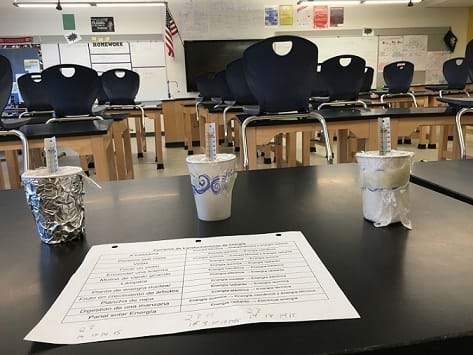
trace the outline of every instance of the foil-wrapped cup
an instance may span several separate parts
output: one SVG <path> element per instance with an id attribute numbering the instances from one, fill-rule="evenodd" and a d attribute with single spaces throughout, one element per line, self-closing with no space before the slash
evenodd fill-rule
<path id="1" fill-rule="evenodd" d="M 27 202 L 31 209 L 41 241 L 48 244 L 56 244 L 71 241 L 85 236 L 85 231 L 84 186 L 82 169 L 78 167 L 60 167 L 57 172 L 51 174 L 47 168 L 42 168 L 25 172 L 22 176 Z"/>

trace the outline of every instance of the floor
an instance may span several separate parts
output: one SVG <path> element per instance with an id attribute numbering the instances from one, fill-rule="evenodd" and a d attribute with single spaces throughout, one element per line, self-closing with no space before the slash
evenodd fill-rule
<path id="1" fill-rule="evenodd" d="M 136 140 L 132 137 L 132 145 L 135 175 L 135 179 L 168 176 L 188 175 L 187 169 L 185 161 L 188 152 L 182 148 L 168 148 L 164 149 L 164 161 L 165 169 L 161 170 L 156 170 L 154 147 L 154 137 L 147 137 L 147 144 L 149 151 L 145 153 L 143 158 L 137 158 L 136 151 Z M 429 149 L 421 150 L 417 149 L 417 140 L 413 139 L 412 144 L 408 145 L 403 144 L 398 147 L 399 150 L 411 151 L 415 153 L 415 161 L 422 161 L 437 160 L 437 150 L 433 149 Z M 64 166 L 67 165 L 79 166 L 79 157 L 74 151 L 65 150 L 60 158 L 60 165 Z M 311 154 L 311 165 L 326 165 L 323 147 L 317 147 L 317 152 Z M 258 157 L 258 169 L 276 168 L 276 164 L 264 164 L 262 156 Z M 467 138 L 467 151 L 473 152 L 473 135 Z M 299 134 L 297 148 L 297 158 L 301 161 L 301 138 Z M 223 152 L 233 153 L 233 148 L 222 148 Z M 4 176 L 7 176 L 5 163 L 3 161 L 2 166 L 4 172 Z M 336 145 L 332 146 L 336 157 Z M 195 152 L 199 153 L 199 148 L 195 147 Z M 449 142 L 449 149 L 451 149 L 452 142 Z M 241 169 L 240 165 L 238 160 L 238 169 Z"/>

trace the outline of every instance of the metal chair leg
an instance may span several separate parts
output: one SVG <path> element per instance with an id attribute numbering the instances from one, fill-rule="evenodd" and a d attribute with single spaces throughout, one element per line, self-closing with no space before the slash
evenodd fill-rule
<path id="1" fill-rule="evenodd" d="M 333 164 L 333 154 L 327 126 L 325 119 L 323 116 L 317 113 L 313 112 L 312 112 L 308 115 L 311 117 L 317 119 L 322 127 L 322 133 L 324 137 L 325 143 L 326 152 L 327 156 L 326 156 L 328 163 L 329 164 Z"/>
<path id="2" fill-rule="evenodd" d="M 18 137 L 21 141 L 22 145 L 23 161 L 23 167 L 25 173 L 29 170 L 29 149 L 28 142 L 25 136 L 21 131 L 15 130 L 11 130 L 9 131 L 0 131 L 0 136 L 14 136 Z"/>
<path id="3" fill-rule="evenodd" d="M 414 104 L 414 108 L 415 107 L 417 108 L 418 106 L 416 98 L 414 94 L 410 92 L 406 94 L 409 95 L 412 99 Z"/>
<path id="4" fill-rule="evenodd" d="M 461 124 L 461 118 L 464 113 L 469 112 L 473 112 L 473 108 L 463 108 L 456 114 L 456 118 L 455 120 L 457 133 L 458 137 L 458 141 L 460 149 L 460 159 L 466 159 L 466 149 L 465 142 L 463 134 L 463 130 Z"/>
<path id="5" fill-rule="evenodd" d="M 228 110 L 230 110 L 233 106 L 231 105 L 226 107 L 225 108 L 223 112 L 223 116 L 224 134 L 224 145 L 227 146 L 228 146 L 228 124 L 226 115 Z"/>

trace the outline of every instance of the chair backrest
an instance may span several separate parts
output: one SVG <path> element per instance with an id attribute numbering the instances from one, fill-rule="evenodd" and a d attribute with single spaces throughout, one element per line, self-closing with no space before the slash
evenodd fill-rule
<path id="1" fill-rule="evenodd" d="M 384 81 L 388 88 L 389 93 L 407 93 L 409 90 L 413 79 L 414 73 L 414 64 L 410 62 L 406 61 L 399 61 L 390 64 L 384 67 L 383 74 Z"/>
<path id="2" fill-rule="evenodd" d="M 199 92 L 199 96 L 203 98 L 204 101 L 210 101 L 211 98 L 219 97 L 219 95 L 215 79 L 215 73 L 204 73 L 196 77 L 195 80 L 196 85 Z"/>
<path id="3" fill-rule="evenodd" d="M 100 105 L 104 105 L 109 102 L 110 102 L 110 100 L 104 90 L 101 75 L 99 78 L 99 88 L 97 96 L 97 103 Z"/>
<path id="4" fill-rule="evenodd" d="M 243 61 L 246 78 L 250 89 L 257 101 L 261 113 L 269 113 L 295 111 L 304 112 L 309 111 L 309 99 L 311 94 L 318 56 L 318 49 L 315 44 L 303 38 L 292 36 L 276 36 L 256 43 L 246 49 L 243 55 Z"/>
<path id="5" fill-rule="evenodd" d="M 324 82 L 323 77 L 321 73 L 322 68 L 321 67 L 321 63 L 319 63 L 318 65 L 317 63 L 317 68 L 313 81 L 311 96 L 314 97 L 328 97 L 329 93 L 326 85 Z"/>
<path id="6" fill-rule="evenodd" d="M 215 76 L 216 87 L 219 94 L 218 96 L 223 102 L 228 101 L 234 101 L 234 97 L 228 85 L 225 71 L 220 71 L 222 72 L 218 72 Z"/>
<path id="7" fill-rule="evenodd" d="M 228 85 L 236 104 L 239 105 L 257 105 L 256 100 L 251 92 L 246 80 L 243 65 L 242 59 L 237 59 L 227 65 L 225 72 Z"/>
<path id="8" fill-rule="evenodd" d="M 140 87 L 140 78 L 138 73 L 127 69 L 112 69 L 102 73 L 101 80 L 104 91 L 109 100 L 111 105 L 131 105 L 135 104 L 135 99 Z"/>
<path id="9" fill-rule="evenodd" d="M 473 40 L 471 40 L 467 45 L 465 53 L 465 62 L 470 80 L 472 83 L 473 81 Z"/>
<path id="10" fill-rule="evenodd" d="M 371 67 L 367 66 L 365 69 L 364 75 L 363 77 L 363 81 L 360 92 L 366 93 L 370 91 L 372 87 L 374 76 L 374 69 Z"/>
<path id="11" fill-rule="evenodd" d="M 11 95 L 13 80 L 13 76 L 10 61 L 5 57 L 0 55 L 0 116 L 3 111 L 9 100 Z"/>
<path id="12" fill-rule="evenodd" d="M 452 58 L 443 63 L 443 74 L 448 84 L 448 89 L 464 90 L 465 86 L 468 79 L 468 71 L 465 62 L 464 58 Z"/>
<path id="13" fill-rule="evenodd" d="M 326 85 L 329 93 L 330 100 L 357 100 L 363 81 L 364 72 L 366 65 L 366 63 L 364 59 L 355 55 L 341 55 L 329 59 L 323 62 L 321 66 L 321 74 Z"/>
<path id="14" fill-rule="evenodd" d="M 28 111 L 49 111 L 54 110 L 49 102 L 49 98 L 44 85 L 41 73 L 29 73 L 23 75 L 19 77 L 17 81 L 19 90 L 26 106 Z"/>
<path id="15" fill-rule="evenodd" d="M 71 64 L 61 64 L 47 68 L 42 73 L 43 83 L 49 97 L 49 101 L 58 117 L 65 116 L 84 115 L 88 115 L 92 113 L 92 107 L 96 99 L 99 88 L 99 78 L 97 72 L 90 68 L 79 65 Z"/>

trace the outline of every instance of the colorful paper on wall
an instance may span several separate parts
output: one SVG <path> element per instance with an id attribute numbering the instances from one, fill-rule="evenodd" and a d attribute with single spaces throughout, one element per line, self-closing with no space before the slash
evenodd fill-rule
<path id="1" fill-rule="evenodd" d="M 328 27 L 328 6 L 314 6 L 313 11 L 313 28 L 318 29 L 323 29 Z"/>
<path id="2" fill-rule="evenodd" d="M 279 23 L 278 15 L 279 17 L 278 6 L 276 5 L 267 5 L 266 4 L 264 13 L 265 15 L 265 26 L 277 26 Z"/>
<path id="3" fill-rule="evenodd" d="M 293 6 L 291 5 L 280 5 L 279 8 L 279 18 L 280 25 L 286 25 L 292 26 L 293 24 Z"/>
<path id="4" fill-rule="evenodd" d="M 296 18 L 295 22 L 296 26 L 303 27 L 311 27 L 313 22 L 313 7 L 311 6 L 299 5 L 296 8 Z"/>
<path id="5" fill-rule="evenodd" d="M 331 7 L 330 10 L 330 27 L 337 27 L 344 24 L 344 8 L 342 7 Z"/>

